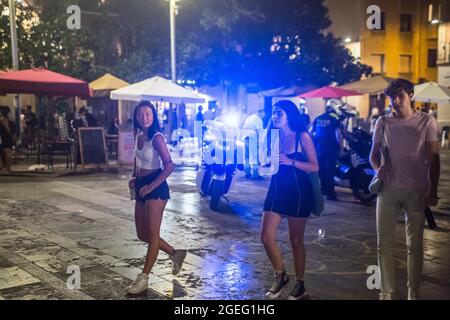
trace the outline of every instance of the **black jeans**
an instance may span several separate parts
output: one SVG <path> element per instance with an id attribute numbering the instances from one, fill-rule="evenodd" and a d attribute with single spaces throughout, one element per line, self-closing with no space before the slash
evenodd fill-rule
<path id="1" fill-rule="evenodd" d="M 327 196 L 335 196 L 334 183 L 334 175 L 336 168 L 337 154 L 333 152 L 328 153 L 318 154 L 319 172 L 319 177 L 320 177 L 322 193 Z"/>

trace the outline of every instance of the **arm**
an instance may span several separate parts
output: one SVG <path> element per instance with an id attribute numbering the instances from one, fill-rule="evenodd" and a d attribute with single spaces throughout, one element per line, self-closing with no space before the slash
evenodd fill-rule
<path id="1" fill-rule="evenodd" d="M 382 139 L 381 135 L 382 135 L 381 121 L 382 117 L 379 117 L 374 126 L 373 139 L 373 141 L 369 159 L 372 167 L 378 174 L 378 172 L 381 166 L 381 156 Z"/>
<path id="2" fill-rule="evenodd" d="M 427 144 L 427 148 L 429 167 L 429 176 L 431 184 L 427 197 L 427 204 L 431 206 L 437 205 L 438 201 L 438 186 L 440 174 L 440 166 L 439 145 L 439 141 L 427 141 L 426 146 Z"/>
<path id="3" fill-rule="evenodd" d="M 131 180 L 130 178 L 129 182 L 129 186 L 130 188 L 134 188 L 135 187 L 135 183 L 137 174 L 136 161 L 136 156 L 134 156 L 134 162 L 133 167 Z M 135 148 L 136 150 L 136 145 L 138 137 L 135 133 Z"/>
<path id="4" fill-rule="evenodd" d="M 318 172 L 319 168 L 317 157 L 314 145 L 312 139 L 307 132 L 302 133 L 300 138 L 301 140 L 302 150 L 305 154 L 308 162 L 293 161 L 292 163 L 294 167 L 300 170 L 307 172 Z"/>
<path id="5" fill-rule="evenodd" d="M 377 173 L 380 168 L 381 164 L 381 142 L 376 142 L 374 141 L 372 145 L 371 151 L 370 154 L 370 162 L 372 167 Z"/>
<path id="6" fill-rule="evenodd" d="M 134 163 L 133 167 L 132 176 L 134 179 L 137 175 L 136 164 L 136 157 L 134 157 Z"/>
<path id="7" fill-rule="evenodd" d="M 343 137 L 342 130 L 341 128 L 337 128 L 335 131 L 335 134 L 337 142 L 339 146 L 339 149 L 342 154 L 343 150 Z"/>
<path id="8" fill-rule="evenodd" d="M 309 130 L 310 136 L 313 137 L 314 137 L 316 126 L 316 121 L 317 117 L 313 122 Z"/>
<path id="9" fill-rule="evenodd" d="M 159 176 L 149 185 L 150 192 L 156 188 L 164 182 L 167 178 L 174 170 L 174 164 L 173 164 L 166 144 L 164 140 L 163 136 L 158 134 L 152 141 L 153 146 L 159 154 L 163 163 L 163 169 Z"/>

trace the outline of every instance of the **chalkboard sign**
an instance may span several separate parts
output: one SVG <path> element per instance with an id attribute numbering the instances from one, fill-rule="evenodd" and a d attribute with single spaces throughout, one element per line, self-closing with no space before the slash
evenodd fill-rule
<path id="1" fill-rule="evenodd" d="M 102 127 L 90 127 L 86 128 L 78 128 L 79 140 L 79 145 L 80 149 L 81 161 L 82 166 L 87 165 L 94 165 L 107 164 L 107 157 L 104 130 Z"/>

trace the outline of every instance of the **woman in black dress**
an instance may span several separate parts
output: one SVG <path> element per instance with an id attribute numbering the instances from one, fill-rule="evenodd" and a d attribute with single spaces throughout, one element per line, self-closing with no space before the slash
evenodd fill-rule
<path id="1" fill-rule="evenodd" d="M 304 283 L 305 257 L 304 238 L 304 232 L 307 220 L 313 208 L 313 193 L 309 179 L 308 173 L 318 171 L 318 163 L 314 145 L 307 131 L 299 110 L 294 103 L 288 100 L 276 102 L 273 109 L 271 128 L 279 131 L 279 168 L 277 173 L 272 176 L 264 207 L 261 235 L 261 240 L 274 269 L 274 283 L 265 296 L 273 300 L 279 296 L 283 287 L 287 284 L 289 280 L 284 267 L 280 249 L 276 241 L 277 230 L 282 218 L 287 217 L 289 229 L 290 240 L 293 252 L 296 280 L 295 284 L 288 298 L 292 300 L 302 299 L 306 294 Z"/>

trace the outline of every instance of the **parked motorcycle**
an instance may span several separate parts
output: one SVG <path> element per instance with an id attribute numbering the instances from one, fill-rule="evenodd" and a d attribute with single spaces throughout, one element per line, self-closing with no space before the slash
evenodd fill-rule
<path id="1" fill-rule="evenodd" d="M 203 130 L 202 149 L 202 161 L 197 173 L 196 180 L 196 184 L 200 194 L 205 197 L 210 196 L 210 202 L 209 206 L 211 210 L 217 211 L 219 204 L 221 198 L 226 196 L 230 189 L 236 169 L 243 170 L 243 166 L 238 163 L 237 155 L 238 155 L 237 149 L 243 147 L 243 143 L 238 138 L 238 125 L 239 121 L 235 121 L 236 115 L 228 115 L 225 119 L 219 118 L 213 121 L 205 122 L 205 130 Z M 210 155 L 209 159 L 205 159 L 205 155 Z M 233 155 L 227 159 L 226 154 Z M 211 161 L 213 157 L 217 161 Z"/>
<path id="2" fill-rule="evenodd" d="M 346 152 L 340 155 L 339 155 L 334 178 L 335 185 L 351 189 L 355 197 L 364 204 L 366 204 L 375 199 L 377 195 L 369 191 L 368 187 L 376 172 L 372 168 L 369 159 L 372 142 L 372 138 L 370 134 L 358 127 L 351 130 L 353 131 L 343 130 L 343 135 L 348 145 Z M 354 116 L 352 113 L 344 111 L 341 119 L 346 120 Z"/>

